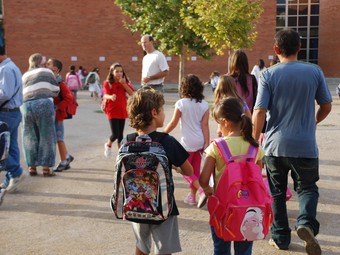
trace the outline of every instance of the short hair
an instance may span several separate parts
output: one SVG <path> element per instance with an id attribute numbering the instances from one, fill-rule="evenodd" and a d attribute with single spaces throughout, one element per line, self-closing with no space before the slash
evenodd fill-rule
<path id="1" fill-rule="evenodd" d="M 297 54 L 300 48 L 301 41 L 300 38 L 299 34 L 295 30 L 288 28 L 287 29 L 283 29 L 277 32 L 274 38 L 274 43 L 275 45 L 278 49 L 280 53 L 283 57 L 286 57 Z"/>
<path id="2" fill-rule="evenodd" d="M 57 67 L 59 72 L 60 72 L 62 71 L 63 65 L 61 61 L 57 59 L 53 58 L 49 59 L 52 61 L 52 65 L 55 67 Z"/>
<path id="3" fill-rule="evenodd" d="M 149 87 L 139 89 L 129 98 L 127 106 L 129 119 L 130 119 L 130 126 L 137 130 L 142 130 L 150 126 L 153 120 L 152 111 L 154 108 L 158 112 L 165 103 L 163 93 L 157 90 L 155 90 Z"/>
<path id="4" fill-rule="evenodd" d="M 70 65 L 69 69 L 73 71 L 76 69 L 75 65 Z"/>

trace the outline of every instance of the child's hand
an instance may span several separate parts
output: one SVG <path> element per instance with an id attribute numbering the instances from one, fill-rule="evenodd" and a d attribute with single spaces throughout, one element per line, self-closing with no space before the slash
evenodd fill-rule
<path id="1" fill-rule="evenodd" d="M 110 100 L 115 101 L 116 99 L 116 94 L 112 94 L 114 95 L 111 95 Z"/>
<path id="2" fill-rule="evenodd" d="M 214 192 L 213 188 L 209 186 L 208 186 L 204 188 L 203 189 L 203 190 L 205 194 L 207 197 L 212 195 Z"/>

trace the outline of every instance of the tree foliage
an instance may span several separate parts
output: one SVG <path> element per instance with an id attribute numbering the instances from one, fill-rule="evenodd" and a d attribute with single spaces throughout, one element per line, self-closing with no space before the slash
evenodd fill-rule
<path id="1" fill-rule="evenodd" d="M 256 21 L 263 12 L 262 5 L 263 0 L 213 0 L 209 1 L 203 0 L 185 0 L 183 1 L 189 7 L 181 10 L 181 16 L 186 26 L 194 31 L 197 35 L 201 36 L 208 45 L 215 50 L 217 54 L 223 54 L 224 49 L 229 49 L 250 48 L 255 41 L 257 34 L 256 29 Z"/>
<path id="2" fill-rule="evenodd" d="M 198 55 L 204 58 L 209 58 L 211 55 L 210 46 L 206 44 L 202 37 L 198 35 L 184 24 L 183 20 L 180 15 L 182 9 L 186 9 L 187 7 L 182 0 L 167 0 L 163 1 L 155 0 L 116 0 L 115 4 L 119 6 L 124 14 L 128 15 L 131 19 L 133 23 L 126 23 L 126 26 L 133 32 L 139 31 L 145 34 L 150 34 L 154 36 L 159 44 L 159 50 L 166 50 L 169 55 L 182 55 L 184 50 L 190 50 L 194 52 Z"/>

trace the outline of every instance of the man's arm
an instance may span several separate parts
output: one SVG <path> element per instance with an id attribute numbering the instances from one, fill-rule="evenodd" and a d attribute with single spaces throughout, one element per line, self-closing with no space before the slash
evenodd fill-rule
<path id="1" fill-rule="evenodd" d="M 324 104 L 320 104 L 316 114 L 316 124 L 317 124 L 324 120 L 328 115 L 331 111 L 332 107 L 331 103 L 328 103 Z"/>
<path id="2" fill-rule="evenodd" d="M 165 70 L 163 71 L 162 71 L 156 74 L 152 75 L 149 77 L 143 77 L 142 82 L 143 83 L 147 83 L 151 81 L 152 80 L 160 79 L 167 76 L 169 72 L 169 70 Z"/>
<path id="3" fill-rule="evenodd" d="M 256 109 L 254 109 L 253 116 L 252 115 L 253 129 L 253 136 L 256 141 L 259 140 L 260 135 L 264 125 L 266 116 L 266 109 L 258 108 Z"/>

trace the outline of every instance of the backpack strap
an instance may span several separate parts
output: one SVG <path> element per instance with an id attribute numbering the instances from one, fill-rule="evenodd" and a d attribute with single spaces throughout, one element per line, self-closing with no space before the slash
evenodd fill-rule
<path id="1" fill-rule="evenodd" d="M 253 161 L 255 164 L 256 162 L 256 158 L 258 151 L 258 147 L 255 147 L 251 144 L 250 144 L 248 149 L 247 154 L 246 160 L 250 162 Z"/>
<path id="2" fill-rule="evenodd" d="M 128 134 L 126 137 L 126 141 L 135 141 L 138 135 L 138 133 L 136 132 L 134 133 Z"/>
<path id="3" fill-rule="evenodd" d="M 216 138 L 218 139 L 214 139 L 214 141 L 218 148 L 220 153 L 222 156 L 225 162 L 234 162 L 232 155 L 226 141 L 222 138 Z"/>

